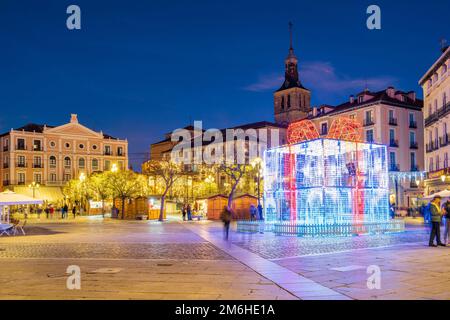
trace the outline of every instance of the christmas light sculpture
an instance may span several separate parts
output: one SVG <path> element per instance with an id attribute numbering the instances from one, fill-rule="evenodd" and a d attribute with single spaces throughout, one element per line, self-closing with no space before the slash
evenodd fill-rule
<path id="1" fill-rule="evenodd" d="M 372 143 L 359 142 L 359 127 L 347 119 L 334 122 L 330 135 L 342 137 L 349 140 L 337 139 L 323 139 L 301 140 L 315 131 L 311 130 L 308 122 L 301 124 L 295 123 L 288 141 L 301 141 L 294 144 L 267 150 L 265 154 L 264 169 L 265 214 L 266 223 L 273 225 L 273 231 L 277 234 L 307 236 L 330 235 L 352 235 L 356 234 L 403 231 L 404 225 L 399 221 L 392 221 L 389 216 L 388 159 L 386 146 Z"/>
<path id="2" fill-rule="evenodd" d="M 354 119 L 343 117 L 334 120 L 330 128 L 327 138 L 334 139 L 338 139 L 348 141 L 358 142 L 362 142 L 361 135 L 361 124 Z"/>
<path id="3" fill-rule="evenodd" d="M 319 134 L 314 124 L 309 120 L 305 119 L 300 121 L 294 122 L 289 125 L 287 131 L 287 139 L 290 144 L 297 143 L 308 140 L 319 138 Z"/>

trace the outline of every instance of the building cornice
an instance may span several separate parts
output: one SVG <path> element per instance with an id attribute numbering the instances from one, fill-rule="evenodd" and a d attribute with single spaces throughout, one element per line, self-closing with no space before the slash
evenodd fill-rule
<path id="1" fill-rule="evenodd" d="M 439 67 L 444 63 L 446 59 L 450 58 L 450 45 L 446 50 L 438 59 L 428 70 L 425 74 L 419 81 L 419 85 L 421 85 L 421 86 L 430 78 L 432 74 L 436 72 Z"/>

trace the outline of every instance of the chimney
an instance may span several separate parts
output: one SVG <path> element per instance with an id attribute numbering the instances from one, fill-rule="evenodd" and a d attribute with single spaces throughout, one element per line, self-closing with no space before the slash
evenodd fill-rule
<path id="1" fill-rule="evenodd" d="M 70 124 L 71 123 L 78 123 L 78 121 L 77 114 L 71 114 Z"/>
<path id="2" fill-rule="evenodd" d="M 313 117 L 316 117 L 317 115 L 317 109 L 319 108 L 312 108 L 313 113 Z"/>
<path id="3" fill-rule="evenodd" d="M 395 94 L 395 91 L 394 87 L 391 86 L 387 88 L 386 92 L 389 97 L 394 98 Z"/>
<path id="4" fill-rule="evenodd" d="M 349 101 L 352 105 L 354 102 L 354 96 L 352 95 L 350 95 L 350 100 Z"/>
<path id="5" fill-rule="evenodd" d="M 416 101 L 416 93 L 413 91 L 411 91 L 407 93 L 407 95 L 411 100 Z"/>

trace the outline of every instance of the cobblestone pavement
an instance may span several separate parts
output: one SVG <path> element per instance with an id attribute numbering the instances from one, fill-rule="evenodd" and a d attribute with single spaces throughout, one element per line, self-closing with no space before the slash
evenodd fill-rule
<path id="1" fill-rule="evenodd" d="M 241 259 L 231 257 L 225 247 L 220 249 L 194 232 L 191 228 L 201 228 L 202 232 L 213 233 L 220 237 L 221 227 L 220 223 L 202 222 L 180 223 L 176 222 L 120 221 L 113 220 L 81 219 L 77 221 L 31 223 L 26 228 L 27 236 L 0 237 L 0 298 L 7 299 L 260 299 L 296 299 L 290 292 L 301 289 L 308 293 L 304 283 L 284 285 L 284 289 L 245 264 Z M 231 233 L 231 242 L 241 248 L 240 255 L 244 257 L 246 251 L 271 260 L 281 267 L 296 273 L 338 293 L 354 299 L 450 299 L 450 248 L 430 248 L 425 246 L 428 236 L 424 226 L 416 225 L 403 234 L 341 238 L 321 238 L 305 239 L 293 237 L 278 237 L 268 234 L 254 235 Z M 82 290 L 67 290 L 65 269 L 70 265 L 78 265 L 81 269 Z M 381 289 L 367 289 L 367 268 L 370 264 L 378 266 L 381 271 Z M 273 274 L 273 279 L 279 278 L 277 274 Z"/>
<path id="2" fill-rule="evenodd" d="M 233 241 L 233 243 L 252 252 L 256 253 L 267 259 L 281 259 L 296 256 L 302 256 L 331 253 L 359 249 L 372 248 L 414 243 L 425 243 L 428 239 L 428 232 L 422 228 L 420 229 L 415 228 L 413 230 L 397 234 L 373 235 L 367 236 L 316 238 L 282 237 L 269 234 L 238 235 Z"/>
<path id="3" fill-rule="evenodd" d="M 107 220 L 103 221 L 84 219 L 77 222 L 32 223 L 26 227 L 27 236 L 0 237 L 0 299 L 188 299 L 253 299 L 257 300 L 276 299 L 296 299 L 293 295 L 215 247 L 178 223 L 136 222 Z M 66 270 L 69 265 L 78 265 L 81 270 L 81 290 L 68 290 L 66 285 L 67 277 Z"/>

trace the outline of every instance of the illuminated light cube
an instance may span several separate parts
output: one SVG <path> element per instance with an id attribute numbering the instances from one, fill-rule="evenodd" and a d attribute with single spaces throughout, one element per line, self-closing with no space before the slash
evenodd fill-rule
<path id="1" fill-rule="evenodd" d="M 377 144 L 330 139 L 316 139 L 266 150 L 264 162 L 264 203 L 266 223 L 274 225 L 273 230 L 276 234 L 317 235 L 348 235 L 365 233 L 402 231 L 404 227 L 400 221 L 392 221 L 389 216 L 388 159 L 386 146 Z"/>

